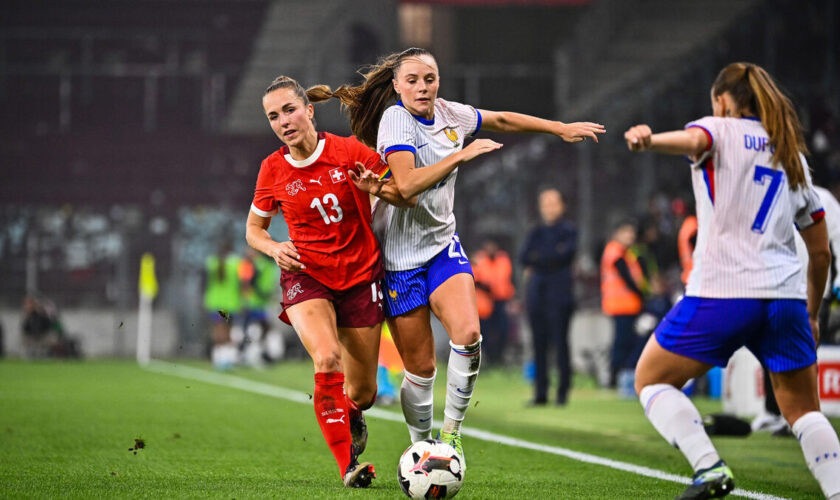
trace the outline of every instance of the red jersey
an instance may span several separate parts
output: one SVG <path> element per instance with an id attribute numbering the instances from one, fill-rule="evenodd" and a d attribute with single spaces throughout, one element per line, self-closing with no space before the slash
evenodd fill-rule
<path id="1" fill-rule="evenodd" d="M 271 217 L 281 211 L 289 230 L 290 238 L 300 254 L 300 260 L 306 267 L 303 271 L 332 290 L 345 290 L 359 284 L 381 278 L 383 271 L 379 245 L 371 229 L 371 207 L 368 194 L 357 189 L 346 172 L 358 161 L 379 175 L 387 168 L 378 154 L 361 143 L 354 137 L 347 138 L 320 132 L 315 153 L 301 162 L 290 157 L 288 145 L 283 147 L 262 161 L 251 210 L 262 217 Z"/>

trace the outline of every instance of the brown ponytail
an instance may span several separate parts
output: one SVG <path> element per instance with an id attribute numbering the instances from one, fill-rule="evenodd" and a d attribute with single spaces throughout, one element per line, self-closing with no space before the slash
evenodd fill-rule
<path id="1" fill-rule="evenodd" d="M 316 103 L 333 98 L 339 99 L 343 110 L 348 113 L 352 132 L 360 141 L 372 148 L 376 149 L 379 122 L 386 108 L 395 102 L 397 97 L 392 81 L 404 59 L 412 56 L 431 55 L 427 50 L 420 48 L 409 48 L 402 52 L 391 54 L 379 60 L 375 65 L 369 66 L 365 72 L 358 71 L 364 78 L 364 82 L 358 86 L 342 85 L 333 91 L 327 85 L 317 85 L 307 89 L 306 93 L 311 102 Z"/>
<path id="2" fill-rule="evenodd" d="M 774 148 L 772 158 L 773 166 L 781 164 L 785 171 L 791 188 L 796 189 L 805 184 L 805 175 L 800 153 L 807 154 L 807 148 L 803 136 L 801 123 L 789 98 L 782 93 L 769 74 L 760 66 L 749 63 L 732 63 L 725 67 L 718 75 L 712 87 L 712 94 L 716 97 L 726 92 L 730 93 L 736 106 L 742 110 L 747 110 L 759 117 L 769 136 L 769 140 Z"/>

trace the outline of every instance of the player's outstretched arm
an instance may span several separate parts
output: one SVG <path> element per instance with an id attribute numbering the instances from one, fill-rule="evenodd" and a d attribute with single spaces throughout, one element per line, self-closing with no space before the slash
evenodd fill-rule
<path id="1" fill-rule="evenodd" d="M 402 197 L 393 179 L 383 180 L 374 172 L 366 168 L 362 162 L 357 161 L 356 165 L 358 172 L 354 170 L 347 170 L 351 180 L 358 189 L 383 200 L 392 205 L 402 208 L 410 208 L 416 206 L 418 200 L 417 196 L 407 199 Z"/>
<path id="2" fill-rule="evenodd" d="M 503 145 L 488 139 L 477 139 L 461 150 L 454 153 L 435 164 L 419 169 L 415 168 L 415 157 L 412 151 L 398 151 L 389 155 L 387 160 L 396 186 L 401 196 L 408 200 L 437 184 L 462 163 L 469 161 L 483 154 L 500 149 Z"/>
<path id="3" fill-rule="evenodd" d="M 589 137 L 598 143 L 597 135 L 605 133 L 605 129 L 603 125 L 591 122 L 582 122 L 566 123 L 544 119 L 524 114 L 512 112 L 499 112 L 479 109 L 482 119 L 481 129 L 497 132 L 546 133 L 555 135 L 567 142 L 580 142 Z"/>
<path id="4" fill-rule="evenodd" d="M 281 269 L 289 271 L 297 271 L 306 268 L 300 261 L 300 257 L 294 245 L 291 241 L 277 242 L 273 240 L 267 230 L 270 225 L 271 217 L 263 217 L 253 212 L 249 212 L 248 218 L 246 224 L 246 240 L 249 245 L 256 250 L 272 258 Z"/>
<path id="5" fill-rule="evenodd" d="M 692 156 L 697 156 L 709 147 L 709 139 L 705 132 L 701 129 L 693 127 L 687 129 L 653 134 L 648 125 L 642 124 L 627 129 L 624 135 L 627 146 L 632 152 L 653 151 L 668 154 Z"/>

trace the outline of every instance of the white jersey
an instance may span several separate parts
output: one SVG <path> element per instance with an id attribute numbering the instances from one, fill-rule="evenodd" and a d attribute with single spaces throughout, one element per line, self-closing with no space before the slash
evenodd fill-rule
<path id="1" fill-rule="evenodd" d="M 698 236 L 693 258 L 694 266 L 688 280 L 686 295 L 710 298 L 807 298 L 801 282 L 803 270 L 795 249 L 795 224 L 802 230 L 825 216 L 818 196 L 813 188 L 805 159 L 801 156 L 808 185 L 792 191 L 781 166 L 774 168 L 771 160 L 772 150 L 767 133 L 758 119 L 706 117 L 690 123 L 686 127 L 699 127 L 707 133 L 711 147 L 692 166 L 692 181 L 698 216 Z"/>
<path id="2" fill-rule="evenodd" d="M 840 288 L 840 259 L 837 252 L 840 251 L 840 204 L 831 192 L 824 188 L 819 186 L 813 186 L 819 196 L 825 211 L 825 219 L 829 242 L 831 252 L 833 256 L 834 278 L 833 282 L 827 278 L 824 296 L 828 297 L 833 288 Z M 809 257 L 806 246 L 802 237 L 797 234 L 796 239 L 796 250 L 803 268 L 803 289 L 807 291 L 807 266 L 809 262 Z"/>
<path id="3" fill-rule="evenodd" d="M 412 208 L 398 208 L 386 203 L 377 203 L 373 214 L 373 228 L 381 244 L 386 270 L 397 271 L 413 269 L 423 266 L 442 250 L 449 245 L 455 232 L 454 201 L 454 186 L 457 175 L 457 167 L 445 178 L 419 195 L 417 205 Z M 386 109 L 379 124 L 377 150 L 386 161 L 389 154 L 398 151 L 411 151 L 415 156 L 415 168 L 422 168 L 439 162 L 450 155 L 461 150 L 466 137 L 474 134 L 481 128 L 481 117 L 478 111 L 470 106 L 438 98 L 434 103 L 434 118 L 429 120 L 413 115 L 399 103 Z"/>

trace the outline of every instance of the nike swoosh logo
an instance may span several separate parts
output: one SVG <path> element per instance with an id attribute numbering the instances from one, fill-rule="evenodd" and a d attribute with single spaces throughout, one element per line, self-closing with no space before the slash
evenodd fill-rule
<path id="1" fill-rule="evenodd" d="M 468 394 L 468 392 L 463 391 L 459 388 L 456 387 L 456 391 L 462 394 Z"/>
<path id="2" fill-rule="evenodd" d="M 424 422 L 428 422 L 431 418 L 430 416 L 429 418 L 423 419 L 418 419 L 418 421 L 422 423 Z"/>
<path id="3" fill-rule="evenodd" d="M 460 258 L 458 262 L 460 264 L 466 264 L 469 262 L 465 260 L 460 260 Z"/>
<path id="4" fill-rule="evenodd" d="M 428 145 L 428 143 L 424 143 L 424 144 L 418 146 L 417 149 L 423 148 L 424 147 Z"/>

